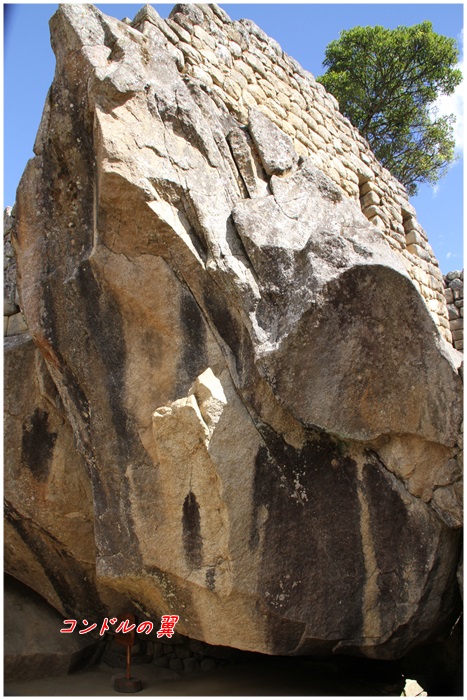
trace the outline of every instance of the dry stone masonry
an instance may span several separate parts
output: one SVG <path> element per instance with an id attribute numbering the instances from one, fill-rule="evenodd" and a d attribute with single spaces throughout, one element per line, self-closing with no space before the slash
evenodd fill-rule
<path id="1" fill-rule="evenodd" d="M 349 198 L 359 202 L 365 216 L 382 231 L 391 248 L 401 256 L 414 283 L 418 288 L 443 335 L 450 341 L 450 329 L 443 292 L 443 277 L 425 232 L 417 221 L 416 212 L 409 202 L 404 187 L 377 161 L 368 144 L 346 118 L 339 113 L 337 101 L 305 70 L 274 41 L 250 20 L 232 21 L 222 9 L 215 5 L 178 5 L 168 20 L 162 20 L 152 6 L 146 5 L 136 16 L 131 25 L 149 36 L 154 26 L 166 37 L 181 73 L 197 80 L 220 107 L 224 107 L 244 125 L 248 123 L 250 108 L 257 108 L 291 138 L 296 154 L 309 158 L 338 185 Z"/>
<path id="2" fill-rule="evenodd" d="M 4 212 L 4 336 L 10 336 L 19 335 L 27 331 L 27 326 L 19 306 L 20 302 L 16 282 L 16 261 L 14 252 L 11 241 L 11 236 L 14 225 L 14 218 L 11 207 L 7 207 Z"/>
<path id="3" fill-rule="evenodd" d="M 444 292 L 447 305 L 453 345 L 458 350 L 463 352 L 463 330 L 464 326 L 463 315 L 463 270 L 449 272 L 444 278 L 444 282 L 445 288 Z"/>
<path id="4" fill-rule="evenodd" d="M 452 347 L 442 276 L 401 186 L 378 163 L 323 89 L 250 21 L 233 22 L 215 5 L 177 5 L 165 22 L 148 5 L 132 20 L 118 21 L 85 4 L 62 4 L 50 22 L 57 67 L 30 160 L 20 182 L 14 211 L 6 214 L 7 337 L 5 341 L 5 565 L 9 575 L 29 585 L 67 618 L 99 619 L 132 606 L 148 620 L 178 614 L 177 633 L 202 643 L 278 655 L 349 654 L 392 660 L 438 635 L 448 634 L 459 613 L 458 568 L 462 519 L 462 355 Z M 161 653 L 162 663 L 180 667 L 182 649 Z"/>

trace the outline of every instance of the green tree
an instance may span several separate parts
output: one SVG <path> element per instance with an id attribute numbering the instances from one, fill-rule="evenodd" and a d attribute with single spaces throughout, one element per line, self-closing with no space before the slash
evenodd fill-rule
<path id="1" fill-rule="evenodd" d="M 434 105 L 440 95 L 451 95 L 462 79 L 462 72 L 454 67 L 459 59 L 455 40 L 435 33 L 430 22 L 426 21 L 411 27 L 399 27 L 393 30 L 382 27 L 357 27 L 341 32 L 340 38 L 328 43 L 323 64 L 327 69 L 326 73 L 317 79 L 338 100 L 341 112 L 357 127 L 383 165 L 406 186 L 409 196 L 416 193 L 418 183 L 435 183 L 444 175 L 449 165 L 454 159 L 453 115 L 440 116 Z"/>

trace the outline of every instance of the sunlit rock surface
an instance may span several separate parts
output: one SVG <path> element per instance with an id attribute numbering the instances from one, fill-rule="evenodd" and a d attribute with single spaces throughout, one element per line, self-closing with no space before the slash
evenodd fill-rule
<path id="1" fill-rule="evenodd" d="M 163 34 L 154 26 L 147 36 L 88 5 L 62 5 L 50 22 L 57 65 L 34 150 L 18 189 L 14 234 L 21 304 L 30 333 L 8 340 L 6 387 L 9 421 L 6 452 L 7 571 L 30 585 L 65 615 L 100 615 L 128 599 L 148 616 L 178 614 L 178 632 L 207 642 L 273 654 L 358 653 L 377 658 L 394 658 L 436 633 L 456 608 L 460 514 L 458 434 L 462 416 L 457 354 L 446 344 L 400 259 L 354 203 L 308 159 L 298 158 L 287 135 L 253 108 L 249 127 L 244 127 L 192 79 L 186 81 Z"/>

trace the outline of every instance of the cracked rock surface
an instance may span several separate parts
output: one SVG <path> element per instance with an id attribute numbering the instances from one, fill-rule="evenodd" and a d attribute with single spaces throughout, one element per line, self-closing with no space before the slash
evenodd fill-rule
<path id="1" fill-rule="evenodd" d="M 128 599 L 146 615 L 179 614 L 178 632 L 210 643 L 273 654 L 354 653 L 382 659 L 396 658 L 436 633 L 455 611 L 461 499 L 458 437 L 462 408 L 457 356 L 442 338 L 400 260 L 353 202 L 307 159 L 298 159 L 287 136 L 255 109 L 244 128 L 193 79 L 185 79 L 163 33 L 154 26 L 148 36 L 88 5 L 62 5 L 50 21 L 57 66 L 35 145 L 18 190 L 14 236 L 21 303 L 30 334 L 8 340 L 6 386 L 9 398 L 6 491 L 8 506 L 6 567 L 69 617 L 98 616 Z M 13 382 L 20 366 L 27 380 L 21 389 Z"/>

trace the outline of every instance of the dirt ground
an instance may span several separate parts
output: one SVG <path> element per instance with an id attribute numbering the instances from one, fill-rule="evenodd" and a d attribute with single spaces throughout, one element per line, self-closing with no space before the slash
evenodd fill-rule
<path id="1" fill-rule="evenodd" d="M 357 696 L 377 697 L 382 696 L 400 696 L 404 685 L 403 678 L 374 678 L 362 677 L 358 674 L 334 672 L 327 664 L 321 666 L 304 660 L 278 658 L 260 663 L 256 662 L 228 665 L 211 672 L 200 672 L 182 676 L 172 671 L 158 668 L 150 664 L 134 666 L 131 674 L 143 681 L 143 690 L 134 695 L 170 697 L 175 696 L 332 696 L 336 697 Z M 4 696 L 40 697 L 67 696 L 85 697 L 123 695 L 113 690 L 113 681 L 116 676 L 121 676 L 124 672 L 102 665 L 63 677 L 47 678 L 6 684 Z"/>

